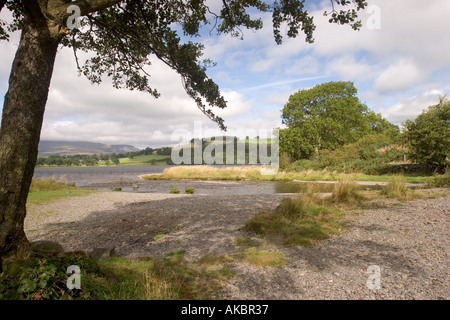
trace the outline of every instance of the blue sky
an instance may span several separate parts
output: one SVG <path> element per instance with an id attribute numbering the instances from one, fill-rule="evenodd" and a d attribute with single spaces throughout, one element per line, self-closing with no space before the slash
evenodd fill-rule
<path id="1" fill-rule="evenodd" d="M 210 58 L 218 64 L 207 72 L 219 85 L 229 105 L 227 109 L 217 111 L 225 120 L 230 131 L 247 129 L 268 130 L 281 126 L 281 111 L 290 94 L 329 81 L 354 81 L 360 100 L 395 124 L 400 124 L 407 119 L 413 119 L 428 106 L 438 103 L 440 96 L 450 92 L 450 20 L 447 15 L 450 10 L 449 0 L 369 0 L 370 8 L 359 15 L 364 26 L 358 33 L 347 26 L 330 25 L 322 13 L 330 8 L 330 1 L 308 1 L 317 26 L 314 45 L 306 43 L 302 35 L 295 39 L 284 38 L 283 45 L 276 45 L 273 38 L 270 14 L 261 14 L 265 28 L 256 32 L 244 30 L 244 40 L 208 32 L 203 37 L 193 39 L 206 45 L 204 58 Z M 154 58 L 149 70 L 152 74 L 151 82 L 163 95 L 156 100 L 144 93 L 113 89 L 107 79 L 101 86 L 92 85 L 84 78 L 78 77 L 72 52 L 62 48 L 58 55 L 46 110 L 41 138 L 47 140 L 81 140 L 114 144 L 131 144 L 138 147 L 171 145 L 171 134 L 178 128 L 193 132 L 195 121 L 202 121 L 205 136 L 218 133 L 217 127 L 202 114 L 184 91 L 178 75 Z M 5 96 L 11 63 L 19 40 L 16 33 L 9 43 L 0 42 L 0 52 L 3 62 L 0 66 L 0 95 Z M 221 3 L 213 0 L 211 8 Z"/>

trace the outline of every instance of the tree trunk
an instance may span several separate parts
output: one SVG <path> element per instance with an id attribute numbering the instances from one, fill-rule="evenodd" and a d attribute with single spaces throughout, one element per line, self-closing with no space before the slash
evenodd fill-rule
<path id="1" fill-rule="evenodd" d="M 24 25 L 19 46 L 13 63 L 9 81 L 9 88 L 4 101 L 3 114 L 0 132 L 0 269 L 2 257 L 8 253 L 15 252 L 22 247 L 29 245 L 24 230 L 24 222 L 26 214 L 26 202 L 36 162 L 41 128 L 58 44 L 58 37 L 50 33 L 46 20 L 41 13 L 31 9 L 29 15 L 25 14 L 26 19 Z"/>

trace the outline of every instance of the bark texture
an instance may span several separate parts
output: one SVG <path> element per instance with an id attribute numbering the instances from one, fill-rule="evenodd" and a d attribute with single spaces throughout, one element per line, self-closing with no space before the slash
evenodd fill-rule
<path id="1" fill-rule="evenodd" d="M 36 1 L 30 1 L 27 10 L 24 14 L 25 18 L 20 43 L 13 63 L 9 81 L 9 88 L 5 97 L 0 132 L 0 261 L 4 255 L 15 251 L 28 244 L 23 228 L 26 211 L 26 203 L 37 157 L 40 134 L 57 49 L 60 38 L 54 25 L 50 25 L 42 13 Z"/>

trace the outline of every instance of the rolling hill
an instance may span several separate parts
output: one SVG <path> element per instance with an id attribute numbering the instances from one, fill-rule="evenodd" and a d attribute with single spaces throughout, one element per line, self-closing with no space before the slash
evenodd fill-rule
<path id="1" fill-rule="evenodd" d="M 40 141 L 39 146 L 39 156 L 46 157 L 52 155 L 73 155 L 77 154 L 84 155 L 100 154 L 121 153 L 125 153 L 129 152 L 138 151 L 139 149 L 133 146 L 129 145 L 110 145 L 106 144 L 89 142 L 81 141 Z"/>

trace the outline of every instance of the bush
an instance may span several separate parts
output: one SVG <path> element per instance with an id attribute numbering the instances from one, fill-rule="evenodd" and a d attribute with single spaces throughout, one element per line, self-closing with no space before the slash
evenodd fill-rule
<path id="1" fill-rule="evenodd" d="M 389 171 L 389 162 L 403 158 L 403 151 L 399 150 L 396 148 L 390 148 L 383 152 L 377 150 L 388 145 L 391 143 L 391 139 L 383 134 L 365 136 L 354 143 L 346 145 L 339 149 L 333 151 L 323 150 L 320 160 L 322 167 L 327 167 L 331 170 L 335 170 L 341 172 L 361 172 L 365 174 L 382 174 Z"/>
<path id="2" fill-rule="evenodd" d="M 403 159 L 404 152 L 396 147 L 386 148 L 384 152 L 378 150 L 391 144 L 393 140 L 384 134 L 377 134 L 364 137 L 354 143 L 348 144 L 336 150 L 322 150 L 319 158 L 312 160 L 305 159 L 296 161 L 289 166 L 288 171 L 320 170 L 327 169 L 334 171 L 348 173 L 358 172 L 371 175 L 384 174 L 390 171 L 389 163 L 393 161 L 398 161 Z"/>
<path id="3" fill-rule="evenodd" d="M 279 157 L 279 168 L 283 170 L 288 168 L 291 164 L 291 156 L 286 152 L 282 152 Z"/>
<path id="4" fill-rule="evenodd" d="M 319 170 L 323 169 L 323 167 L 320 162 L 316 160 L 311 160 L 303 159 L 294 162 L 288 167 L 288 171 L 298 171 L 315 170 Z"/>
<path id="5" fill-rule="evenodd" d="M 449 124 L 450 118 L 450 102 L 443 97 L 438 105 L 432 106 L 425 110 L 413 121 L 407 120 L 404 125 L 405 129 L 404 138 L 410 151 L 409 157 L 412 161 L 426 166 L 441 167 L 446 166 L 446 160 L 450 155 L 450 128 Z"/>
<path id="6" fill-rule="evenodd" d="M 443 188 L 447 188 L 450 187 L 450 170 L 447 169 L 445 173 L 441 175 L 436 175 L 432 178 L 431 182 L 427 183 L 432 187 Z"/>

